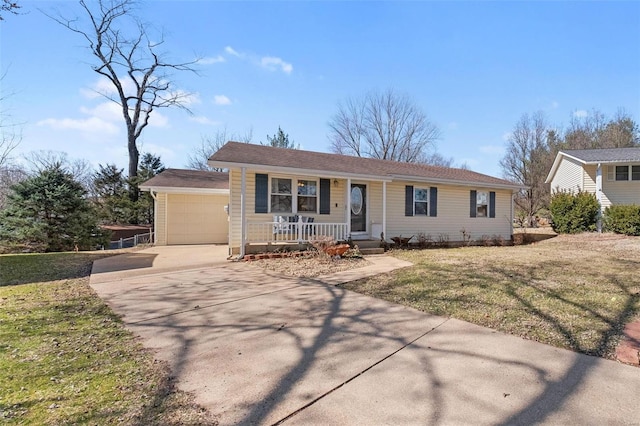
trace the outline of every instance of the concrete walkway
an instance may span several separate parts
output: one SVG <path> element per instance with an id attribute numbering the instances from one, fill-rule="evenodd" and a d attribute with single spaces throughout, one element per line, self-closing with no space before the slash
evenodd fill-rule
<path id="1" fill-rule="evenodd" d="M 453 319 L 442 318 L 337 288 L 337 274 L 316 280 L 280 277 L 248 263 L 216 263 L 214 267 L 194 268 L 126 277 L 117 275 L 113 281 L 92 280 L 92 286 L 123 319 L 128 328 L 141 336 L 145 345 L 155 350 L 158 358 L 168 361 L 181 389 L 193 392 L 197 401 L 217 416 L 221 424 L 409 424 L 640 424 L 637 398 L 640 393 L 640 369 L 543 345 Z M 393 267 L 396 259 L 381 256 L 374 259 L 375 268 Z"/>

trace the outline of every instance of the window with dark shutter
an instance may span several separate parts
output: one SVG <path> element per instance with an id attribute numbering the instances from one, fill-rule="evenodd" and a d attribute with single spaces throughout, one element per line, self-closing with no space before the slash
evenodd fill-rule
<path id="1" fill-rule="evenodd" d="M 320 205 L 319 214 L 330 214 L 330 179 L 320 179 Z"/>
<path id="2" fill-rule="evenodd" d="M 475 218 L 477 213 L 477 191 L 475 190 L 471 190 L 470 193 L 470 217 Z"/>
<path id="3" fill-rule="evenodd" d="M 413 202 L 414 190 L 413 186 L 407 185 L 405 188 L 405 216 L 413 216 L 413 207 L 414 209 Z"/>
<path id="4" fill-rule="evenodd" d="M 429 216 L 433 217 L 437 217 L 437 194 L 438 192 L 437 187 L 431 187 L 430 190 L 430 197 Z"/>
<path id="5" fill-rule="evenodd" d="M 492 191 L 489 195 L 490 195 L 489 204 L 489 217 L 491 218 L 495 218 L 495 209 L 496 197 L 496 193 Z"/>
<path id="6" fill-rule="evenodd" d="M 255 174 L 255 213 L 268 213 L 269 188 L 268 181 L 268 175 L 264 174 Z"/>

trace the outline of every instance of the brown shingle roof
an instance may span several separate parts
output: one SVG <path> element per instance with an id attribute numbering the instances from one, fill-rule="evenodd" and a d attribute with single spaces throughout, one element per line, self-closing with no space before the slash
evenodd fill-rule
<path id="1" fill-rule="evenodd" d="M 468 170 L 413 163 L 408 163 L 309 151 L 282 148 L 234 142 L 228 142 L 218 151 L 210 157 L 209 161 L 225 167 L 232 167 L 243 164 L 250 165 L 297 169 L 305 169 L 318 173 L 328 172 L 338 174 L 343 173 L 347 175 L 361 175 L 393 179 L 395 177 L 414 177 L 423 180 L 446 181 L 454 183 L 482 184 L 490 186 L 507 186 L 515 189 L 521 186 L 508 181 Z"/>
<path id="2" fill-rule="evenodd" d="M 143 189 L 156 188 L 160 187 L 165 188 L 189 188 L 212 189 L 229 189 L 229 178 L 228 173 L 193 170 L 175 169 L 167 169 L 143 183 L 140 187 Z"/>

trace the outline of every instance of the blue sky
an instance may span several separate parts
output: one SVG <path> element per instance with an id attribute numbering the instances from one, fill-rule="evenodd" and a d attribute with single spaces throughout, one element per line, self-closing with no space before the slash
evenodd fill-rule
<path id="1" fill-rule="evenodd" d="M 574 114 L 583 115 L 595 108 L 611 117 L 622 107 L 640 124 L 640 2 L 418 2 L 297 2 L 148 1 L 139 5 L 137 15 L 166 32 L 164 50 L 176 62 L 203 56 L 199 75 L 177 74 L 174 78 L 181 89 L 194 93 L 191 116 L 180 110 L 159 110 L 142 136 L 141 150 L 160 155 L 166 166 L 181 168 L 202 138 L 226 127 L 228 132 L 242 134 L 252 129 L 254 143 L 264 141 L 280 127 L 305 150 L 329 151 L 328 124 L 340 100 L 376 89 L 392 89 L 409 94 L 443 133 L 437 151 L 482 173 L 500 176 L 499 159 L 504 155 L 505 137 L 522 114 L 543 110 L 553 124 L 566 125 Z M 15 121 L 22 123 L 22 142 L 15 154 L 44 149 L 66 152 L 72 158 L 83 158 L 96 165 L 112 163 L 127 169 L 126 136 L 122 119 L 112 105 L 92 92 L 100 78 L 89 66 L 92 60 L 79 37 L 43 15 L 39 10 L 77 15 L 77 2 L 39 2 L 22 0 L 22 16 L 7 16 L 0 24 L 0 69 L 7 74 L 2 82 L 2 95 L 12 94 L 3 105 Z"/>

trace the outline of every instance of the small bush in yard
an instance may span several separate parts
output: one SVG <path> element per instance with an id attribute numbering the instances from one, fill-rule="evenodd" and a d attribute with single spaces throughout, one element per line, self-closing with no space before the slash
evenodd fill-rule
<path id="1" fill-rule="evenodd" d="M 607 231 L 632 236 L 640 236 L 640 206 L 636 205 L 615 205 L 606 208 L 604 214 L 604 226 Z"/>
<path id="2" fill-rule="evenodd" d="M 598 215 L 600 210 L 600 206 L 594 194 L 580 191 L 576 193 L 565 191 L 554 192 L 551 198 L 550 209 L 553 221 L 552 227 L 555 232 L 559 233 L 572 234 L 589 231 L 595 231 Z"/>

